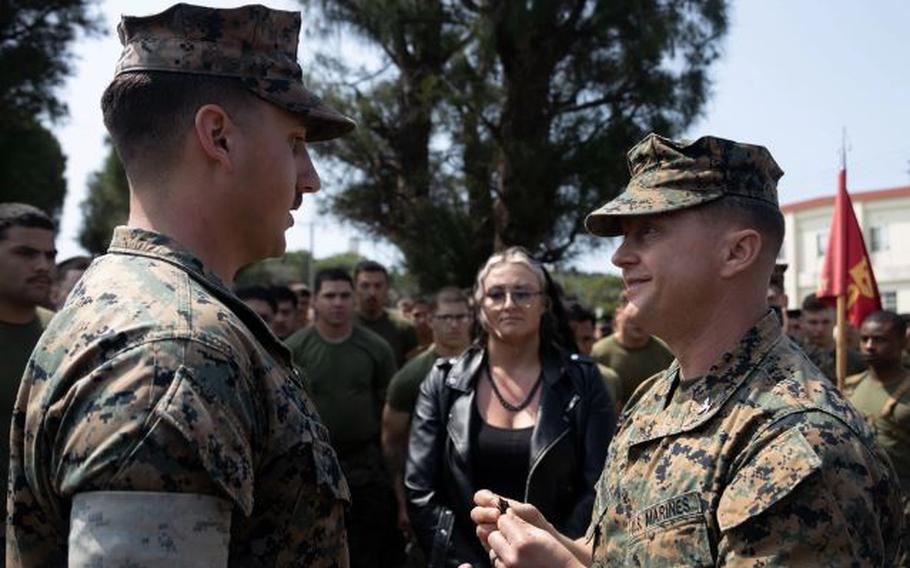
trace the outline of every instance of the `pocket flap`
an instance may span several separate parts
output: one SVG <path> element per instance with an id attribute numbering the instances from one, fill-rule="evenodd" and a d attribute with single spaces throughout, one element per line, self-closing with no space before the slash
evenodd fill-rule
<path id="1" fill-rule="evenodd" d="M 805 479 L 820 468 L 822 462 L 809 443 L 798 429 L 792 428 L 775 438 L 740 468 L 720 497 L 717 514 L 719 528 L 724 531 L 734 528 L 747 520 L 760 514 L 788 495 Z"/>

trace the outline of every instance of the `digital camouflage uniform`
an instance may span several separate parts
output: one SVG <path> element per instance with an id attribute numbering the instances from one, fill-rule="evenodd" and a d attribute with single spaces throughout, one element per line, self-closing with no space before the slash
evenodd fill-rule
<path id="1" fill-rule="evenodd" d="M 90 512 L 102 502 L 86 498 L 92 491 L 121 492 L 106 499 L 139 498 L 142 492 L 166 493 L 169 500 L 196 493 L 213 511 L 231 509 L 227 563 L 232 566 L 348 566 L 348 554 L 343 512 L 351 497 L 329 437 L 292 366 L 288 350 L 274 337 L 268 327 L 192 254 L 171 238 L 154 232 L 117 227 L 108 254 L 93 263 L 39 341 L 23 377 L 13 416 L 7 526 L 7 564 L 11 566 L 65 566 L 72 507 L 74 528 L 102 522 Z M 301 15 L 258 6 L 218 9 L 179 4 L 157 15 L 124 18 L 117 29 L 124 48 L 114 75 L 168 72 L 236 79 L 254 95 L 303 119 L 307 142 L 330 139 L 352 130 L 354 122 L 328 107 L 304 87 L 296 53 Z M 153 552 L 179 566 L 188 558 L 161 536 L 184 519 L 162 519 Z M 134 524 L 148 526 L 141 517 Z"/>
<path id="2" fill-rule="evenodd" d="M 901 522 L 899 494 L 895 474 L 859 415 L 782 332 L 777 318 L 771 312 L 743 337 L 738 348 L 727 354 L 703 377 L 681 380 L 677 363 L 643 384 L 621 418 L 599 483 L 589 536 L 594 545 L 594 566 L 702 566 L 725 565 L 825 566 L 849 564 L 851 558 L 861 565 L 892 566 Z"/>
<path id="3" fill-rule="evenodd" d="M 10 566 L 56 566 L 66 564 L 70 501 L 74 495 L 89 491 L 142 491 L 197 493 L 221 496 L 233 505 L 229 560 L 232 566 L 347 566 L 347 553 L 343 514 L 350 495 L 327 433 L 292 369 L 289 353 L 261 320 L 193 256 L 167 237 L 146 231 L 118 227 L 108 254 L 94 262 L 43 335 L 27 368 L 16 404 L 13 433 L 7 559 Z"/>
<path id="4" fill-rule="evenodd" d="M 681 378 L 678 363 L 642 384 L 627 404 L 610 447 L 605 467 L 597 486 L 597 497 L 587 539 L 593 545 L 593 566 L 773 566 L 892 565 L 897 554 L 901 520 L 900 491 L 894 469 L 858 413 L 782 331 L 779 321 L 770 310 L 741 338 L 738 347 L 720 357 L 705 376 Z M 683 209 L 732 195 L 765 201 L 777 207 L 776 182 L 782 173 L 765 148 L 706 136 L 693 142 L 677 142 L 651 134 L 628 153 L 632 178 L 625 193 L 591 214 L 585 222 L 590 232 L 605 236 L 621 234 L 621 216 L 651 214 Z"/>
<path id="5" fill-rule="evenodd" d="M 807 356 L 820 371 L 834 383 L 837 384 L 836 361 L 836 350 L 823 348 L 807 341 L 804 341 L 798 344 Z M 861 373 L 866 369 L 866 365 L 860 353 L 853 349 L 847 349 L 846 354 L 846 374 L 848 376 Z"/>

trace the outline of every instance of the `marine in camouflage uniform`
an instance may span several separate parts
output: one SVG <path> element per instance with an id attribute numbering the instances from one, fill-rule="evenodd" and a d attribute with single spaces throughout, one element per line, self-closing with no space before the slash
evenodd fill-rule
<path id="1" fill-rule="evenodd" d="M 27 367 L 14 412 L 10 470 L 7 565 L 18 566 L 102 565 L 348 566 L 344 511 L 351 495 L 328 436 L 292 365 L 289 353 L 265 324 L 232 293 L 224 277 L 176 239 L 151 230 L 118 226 L 108 252 L 91 266 L 40 340 Z M 273 11 L 258 5 L 226 11 L 180 4 L 158 15 L 124 19 L 118 31 L 125 48 L 117 73 L 172 71 L 237 78 L 254 94 L 293 115 L 305 116 L 307 140 L 331 138 L 351 129 L 354 123 L 323 105 L 302 87 L 296 53 L 300 14 Z M 296 153 L 281 164 L 295 166 L 297 186 L 282 186 L 288 200 L 318 188 L 308 156 Z M 262 219 L 260 229 L 280 236 L 285 228 Z M 172 193 L 152 194 L 154 200 L 178 199 Z M 131 190 L 140 203 L 150 195 L 138 194 L 131 176 Z M 259 108 L 274 108 L 256 98 Z M 284 222 L 283 203 L 276 206 Z"/>
<path id="2" fill-rule="evenodd" d="M 703 376 L 682 378 L 679 361 L 641 386 L 622 417 L 597 488 L 597 499 L 589 533 L 595 566 L 834 565 L 851 561 L 873 565 L 889 565 L 896 555 L 895 538 L 901 525 L 899 493 L 895 472 L 856 411 L 783 333 L 777 317 L 770 311 L 742 336 L 738 346 L 721 356 Z M 782 173 L 766 149 L 707 136 L 687 144 L 650 135 L 630 152 L 632 179 L 625 193 L 589 216 L 586 226 L 597 235 L 619 234 L 618 216 L 681 210 L 733 194 L 777 206 L 775 183 Z"/>
<path id="3" fill-rule="evenodd" d="M 594 235 L 626 237 L 612 260 L 623 269 L 632 304 L 679 357 L 667 370 L 647 380 L 632 397 L 619 421 L 597 489 L 593 518 L 584 541 L 569 542 L 520 506 L 504 516 L 491 511 L 490 495 L 479 496 L 475 517 L 482 518 L 494 556 L 508 555 L 511 565 L 523 566 L 523 554 L 544 554 L 530 543 L 548 542 L 563 566 L 585 559 L 592 566 L 818 566 L 849 565 L 892 566 L 897 555 L 901 523 L 900 488 L 895 470 L 859 414 L 783 332 L 773 311 L 760 316 L 775 251 L 765 250 L 765 234 L 772 244 L 782 236 L 782 218 L 773 230 L 754 220 L 741 221 L 742 211 L 772 214 L 777 210 L 776 182 L 782 173 L 765 148 L 707 136 L 692 142 L 678 142 L 651 134 L 629 153 L 632 178 L 625 192 L 589 216 L 585 224 Z M 683 363 L 699 356 L 683 340 L 700 331 L 686 321 L 700 317 L 714 309 L 715 319 L 702 319 L 700 325 L 722 326 L 734 318 L 744 331 L 732 348 L 720 349 L 685 374 Z M 667 286 L 683 286 L 658 264 L 679 245 L 680 265 L 702 273 L 688 283 L 717 287 L 704 295 L 704 305 L 688 305 Z M 710 214 L 734 216 L 720 233 L 706 232 Z M 722 294 L 725 285 L 731 293 L 720 311 L 708 302 Z M 677 213 L 672 213 L 716 201 L 719 209 Z M 761 242 L 746 233 L 753 222 Z M 696 255 L 718 256 L 701 264 Z M 699 242 L 706 250 L 689 250 Z M 564 545 L 553 549 L 552 537 Z"/>

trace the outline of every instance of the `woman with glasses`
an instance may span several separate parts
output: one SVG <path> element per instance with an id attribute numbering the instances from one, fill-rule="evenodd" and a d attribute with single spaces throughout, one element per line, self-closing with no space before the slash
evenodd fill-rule
<path id="1" fill-rule="evenodd" d="M 473 292 L 481 328 L 480 339 L 452 364 L 437 364 L 422 384 L 413 417 L 405 479 L 412 526 L 432 566 L 455 566 L 468 561 L 476 568 L 490 565 L 469 516 L 474 492 L 487 488 L 503 498 L 504 508 L 511 499 L 534 504 L 561 532 L 576 538 L 583 534 L 589 522 L 594 498 L 594 486 L 602 470 L 615 422 L 614 408 L 595 363 L 562 347 L 574 344 L 563 313 L 559 295 L 541 264 L 517 246 L 491 256 L 478 274 Z"/>

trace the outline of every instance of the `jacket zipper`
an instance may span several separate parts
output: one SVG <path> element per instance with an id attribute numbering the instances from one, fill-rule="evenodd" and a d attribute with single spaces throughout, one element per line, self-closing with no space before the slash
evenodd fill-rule
<path id="1" fill-rule="evenodd" d="M 524 497 L 524 501 L 528 503 L 530 485 L 534 472 L 537 466 L 552 447 L 554 446 L 569 433 L 570 428 L 567 428 L 560 433 L 554 440 L 543 449 L 531 467 L 527 478 Z"/>

